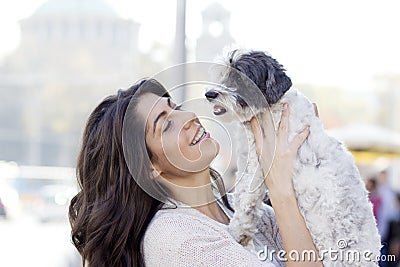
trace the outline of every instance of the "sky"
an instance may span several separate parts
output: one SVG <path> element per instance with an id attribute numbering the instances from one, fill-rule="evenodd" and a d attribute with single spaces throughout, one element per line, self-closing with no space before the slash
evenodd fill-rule
<path id="1" fill-rule="evenodd" d="M 300 1 L 292 0 L 274 1 L 270 0 L 258 1 L 253 0 L 235 1 L 217 1 L 231 12 L 230 32 L 239 46 L 266 51 L 284 65 L 293 82 L 319 84 L 345 87 L 351 90 L 360 91 L 371 90 L 373 75 L 385 73 L 400 73 L 400 37 L 398 33 L 400 24 L 398 13 L 400 9 L 400 1 L 392 0 L 367 1 L 353 0 L 337 0 L 333 1 L 307 0 Z M 141 24 L 139 36 L 139 48 L 146 53 L 153 42 L 172 44 L 175 32 L 176 0 L 107 0 L 123 18 L 130 18 Z M 45 0 L 18 0 L 8 1 L 2 0 L 0 4 L 0 30 L 2 37 L 0 44 L 0 59 L 15 49 L 19 40 L 18 21 L 31 15 Z M 197 38 L 201 33 L 201 11 L 213 0 L 187 0 L 187 40 L 188 50 L 193 49 Z"/>

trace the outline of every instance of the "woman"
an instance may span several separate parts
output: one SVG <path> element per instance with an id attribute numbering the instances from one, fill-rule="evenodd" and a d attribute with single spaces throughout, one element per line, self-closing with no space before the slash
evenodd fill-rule
<path id="1" fill-rule="evenodd" d="M 161 84 L 153 79 L 141 81 L 129 89 L 104 99 L 90 115 L 84 133 L 77 166 L 77 176 L 81 191 L 72 199 L 69 212 L 73 242 L 88 266 L 270 266 L 271 262 L 277 266 L 285 265 L 282 254 L 276 255 L 280 249 L 301 251 L 310 250 L 317 252 L 303 219 L 299 212 L 292 185 L 292 163 L 299 147 L 309 134 L 307 128 L 288 144 L 287 137 L 289 107 L 285 106 L 277 137 L 275 160 L 265 180 L 275 212 L 267 206 L 256 236 L 256 248 L 274 250 L 275 254 L 269 253 L 260 260 L 257 255 L 246 250 L 229 235 L 226 229 L 233 211 L 225 193 L 221 177 L 209 166 L 219 151 L 219 144 L 207 133 L 194 113 L 182 109 L 173 102 Z M 254 118 L 251 122 L 256 138 L 258 152 L 263 169 L 269 167 L 271 151 L 268 145 L 273 129 L 263 136 Z M 294 261 L 289 256 L 285 266 L 323 266 L 319 261 Z"/>

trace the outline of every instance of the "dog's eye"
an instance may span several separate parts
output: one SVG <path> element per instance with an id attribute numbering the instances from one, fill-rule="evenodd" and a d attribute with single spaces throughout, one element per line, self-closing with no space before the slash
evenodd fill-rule
<path id="1" fill-rule="evenodd" d="M 176 105 L 174 108 L 174 110 L 182 110 L 182 105 Z"/>
<path id="2" fill-rule="evenodd" d="M 247 102 L 241 97 L 238 95 L 235 96 L 235 97 L 239 105 L 243 108 L 248 106 Z"/>

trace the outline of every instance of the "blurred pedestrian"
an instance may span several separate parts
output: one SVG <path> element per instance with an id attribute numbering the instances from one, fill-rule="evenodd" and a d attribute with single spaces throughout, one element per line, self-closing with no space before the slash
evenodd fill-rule
<path id="1" fill-rule="evenodd" d="M 370 178 L 366 180 L 366 188 L 368 192 L 368 196 L 373 206 L 373 213 L 377 222 L 379 221 L 378 215 L 380 211 L 382 204 L 382 199 L 377 189 L 377 182 L 375 178 Z"/>
<path id="2" fill-rule="evenodd" d="M 378 194 L 381 196 L 381 201 L 382 203 L 377 215 L 378 217 L 378 229 L 381 236 L 382 244 L 381 255 L 388 256 L 390 253 L 389 240 L 393 238 L 389 235 L 389 231 L 390 223 L 395 218 L 397 197 L 395 193 L 391 187 L 389 183 L 388 174 L 388 170 L 383 170 L 376 176 Z M 389 266 L 390 262 L 386 261 L 380 261 L 379 264 L 381 267 L 385 267 Z"/>
<path id="3" fill-rule="evenodd" d="M 378 174 L 376 179 L 377 183 L 377 188 L 379 196 L 380 195 L 382 203 L 378 213 L 378 229 L 383 241 L 386 242 L 388 238 L 388 232 L 389 222 L 393 219 L 395 215 L 397 199 L 396 195 L 394 191 L 391 187 L 389 183 L 388 176 L 388 170 L 383 170 Z"/>
<path id="4" fill-rule="evenodd" d="M 394 217 L 389 223 L 387 239 L 388 255 L 393 256 L 395 256 L 395 261 L 387 261 L 387 264 L 384 266 L 391 267 L 399 267 L 400 265 L 400 195 L 398 192 L 397 197 L 396 209 L 394 212 Z"/>

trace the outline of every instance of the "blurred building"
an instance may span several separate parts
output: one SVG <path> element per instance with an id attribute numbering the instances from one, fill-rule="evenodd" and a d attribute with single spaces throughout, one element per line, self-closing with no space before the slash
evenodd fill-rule
<path id="1" fill-rule="evenodd" d="M 139 77 L 135 63 L 139 57 L 138 46 L 138 33 L 139 25 L 133 21 L 120 18 L 107 2 L 103 0 L 48 0 L 34 12 L 32 16 L 20 21 L 21 39 L 19 46 L 14 52 L 4 59 L 0 66 L 0 126 L 0 159 L 13 160 L 21 164 L 50 165 L 71 166 L 75 164 L 76 154 L 83 126 L 89 112 L 107 93 L 115 93 L 118 88 L 126 88 Z"/>
<path id="2" fill-rule="evenodd" d="M 202 34 L 198 39 L 196 45 L 196 60 L 201 61 L 213 61 L 217 55 L 221 55 L 222 50 L 225 46 L 233 44 L 234 40 L 230 33 L 230 12 L 218 3 L 213 3 L 204 9 L 202 13 Z"/>

